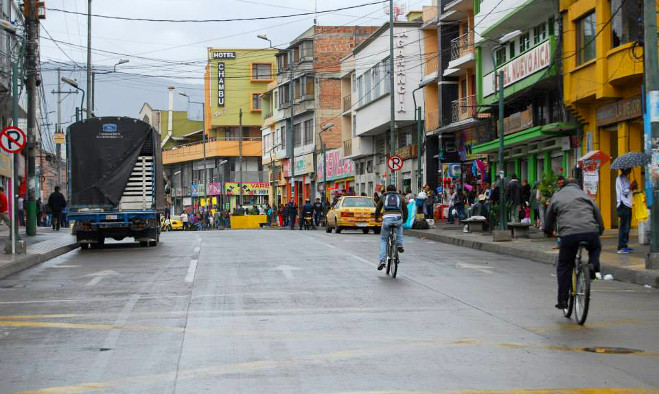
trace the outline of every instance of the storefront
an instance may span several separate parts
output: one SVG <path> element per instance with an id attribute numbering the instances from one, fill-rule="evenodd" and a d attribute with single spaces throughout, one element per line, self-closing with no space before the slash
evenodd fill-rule
<path id="1" fill-rule="evenodd" d="M 622 99 L 615 102 L 598 106 L 595 111 L 596 126 L 584 131 L 583 145 L 584 153 L 598 150 L 610 156 L 610 160 L 601 166 L 599 172 L 599 178 L 598 193 L 596 201 L 601 211 L 606 227 L 617 228 L 616 199 L 615 181 L 620 172 L 610 170 L 610 164 L 619 156 L 632 151 L 640 152 L 644 151 L 644 132 L 642 114 L 642 103 L 641 94 L 626 99 Z M 645 183 L 645 173 L 644 168 L 638 167 L 633 169 L 629 180 L 636 180 L 643 190 Z M 636 225 L 634 217 L 632 225 Z"/>
<path id="2" fill-rule="evenodd" d="M 331 201 L 332 197 L 338 193 L 348 192 L 354 192 L 355 184 L 355 166 L 352 160 L 344 158 L 342 149 L 334 149 L 326 152 L 327 158 L 327 166 L 326 173 L 323 163 L 323 154 L 318 155 L 317 170 L 318 178 L 317 180 L 318 190 L 321 194 L 325 188 L 323 182 L 327 180 L 327 194 L 326 198 Z"/>

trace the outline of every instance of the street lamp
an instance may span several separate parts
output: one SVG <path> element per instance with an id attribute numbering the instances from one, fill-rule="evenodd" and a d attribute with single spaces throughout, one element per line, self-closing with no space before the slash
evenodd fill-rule
<path id="1" fill-rule="evenodd" d="M 326 156 L 326 145 L 323 140 L 323 133 L 333 128 L 334 124 L 330 122 L 324 125 L 321 130 L 319 134 L 321 144 L 321 148 L 323 156 L 323 197 L 323 201 L 327 200 L 329 202 L 327 195 L 327 179 Z"/>
<path id="2" fill-rule="evenodd" d="M 128 59 L 120 59 L 113 67 L 113 72 L 116 72 L 116 67 L 119 65 L 128 63 L 131 61 Z"/>
<path id="3" fill-rule="evenodd" d="M 507 227 L 505 215 L 505 197 L 504 188 L 505 184 L 504 179 L 505 170 L 504 163 L 504 80 L 504 72 L 500 70 L 498 77 L 498 83 L 495 84 L 498 90 L 499 98 L 498 102 L 499 116 L 498 122 L 499 146 L 498 156 L 499 168 L 498 174 L 499 180 L 499 211 L 498 213 L 499 221 L 498 230 L 505 231 Z M 499 44 L 493 47 L 491 53 L 493 68 L 493 78 L 497 78 L 497 64 L 495 56 L 496 51 L 503 47 L 507 42 L 516 38 L 522 34 L 521 30 L 516 30 L 506 34 L 499 39 Z"/>
<path id="4" fill-rule="evenodd" d="M 81 114 L 79 119 L 78 119 L 76 115 L 76 120 L 81 120 L 82 120 L 83 116 L 82 114 L 85 97 L 85 90 L 79 87 L 78 82 L 74 79 L 69 78 L 65 77 L 62 77 L 61 80 L 63 82 L 77 90 L 82 92 L 82 97 L 80 109 Z"/>
<path id="5" fill-rule="evenodd" d="M 206 198 L 207 186 L 207 181 L 206 154 L 206 136 L 205 113 L 205 103 L 203 102 L 191 101 L 190 97 L 184 92 L 179 92 L 179 96 L 180 95 L 186 98 L 188 102 L 188 106 L 191 104 L 200 104 L 202 107 L 202 135 L 203 155 L 204 177 L 204 199 Z"/>
<path id="6" fill-rule="evenodd" d="M 268 36 L 264 34 L 261 34 L 257 35 L 257 38 L 268 41 L 269 43 L 269 47 L 272 48 L 273 48 L 271 40 L 267 37 Z"/>

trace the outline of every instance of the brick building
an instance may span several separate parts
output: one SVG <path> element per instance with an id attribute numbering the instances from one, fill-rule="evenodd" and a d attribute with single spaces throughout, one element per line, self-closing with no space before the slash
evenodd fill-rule
<path id="1" fill-rule="evenodd" d="M 277 54 L 277 73 L 275 81 L 269 84 L 263 96 L 263 123 L 262 127 L 263 145 L 262 157 L 264 166 L 268 168 L 271 187 L 271 202 L 277 204 L 289 201 L 294 192 L 296 204 L 300 205 L 308 198 L 319 196 L 319 183 L 322 179 L 316 180 L 316 170 L 322 147 L 320 133 L 324 125 L 334 123 L 333 127 L 323 133 L 322 138 L 328 150 L 342 148 L 341 123 L 342 104 L 340 72 L 340 59 L 351 53 L 354 48 L 369 37 L 378 28 L 373 26 L 312 26 L 291 42 L 290 46 Z M 294 183 L 291 181 L 291 164 L 289 159 L 294 149 Z M 287 141 L 287 131 L 291 123 L 291 111 L 293 116 L 292 141 Z M 293 89 L 293 102 L 291 106 L 290 89 Z M 351 180 L 345 179 L 347 187 Z"/>

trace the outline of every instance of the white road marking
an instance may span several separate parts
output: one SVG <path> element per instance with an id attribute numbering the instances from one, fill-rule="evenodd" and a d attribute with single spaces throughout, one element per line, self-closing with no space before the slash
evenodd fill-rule
<path id="1" fill-rule="evenodd" d="M 200 246 L 198 246 L 194 248 L 194 253 L 199 253 L 200 251 Z"/>
<path id="2" fill-rule="evenodd" d="M 185 283 L 189 283 L 193 282 L 197 266 L 198 260 L 194 259 L 190 261 L 190 265 L 188 269 L 187 274 L 185 278 Z"/>
<path id="3" fill-rule="evenodd" d="M 287 279 L 293 279 L 294 275 L 293 275 L 292 271 L 296 270 L 300 270 L 300 268 L 292 266 L 286 265 L 281 265 L 279 266 L 274 268 L 274 270 L 280 270 Z"/>
<path id="4" fill-rule="evenodd" d="M 493 270 L 493 267 L 486 266 L 473 264 L 465 263 L 457 263 L 455 268 L 462 269 L 469 269 L 485 273 L 491 274 L 492 272 L 488 270 Z"/>
<path id="5" fill-rule="evenodd" d="M 86 275 L 84 276 L 89 277 L 94 277 L 85 285 L 88 286 L 94 286 L 107 277 L 120 275 L 118 272 L 110 270 L 104 270 L 106 271 L 101 271 L 94 273 Z"/>
<path id="6" fill-rule="evenodd" d="M 76 268 L 81 266 L 79 265 L 57 265 L 50 267 L 51 268 Z"/>

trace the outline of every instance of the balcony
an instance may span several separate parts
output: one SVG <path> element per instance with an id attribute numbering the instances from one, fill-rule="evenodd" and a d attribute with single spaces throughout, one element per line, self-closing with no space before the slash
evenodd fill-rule
<path id="1" fill-rule="evenodd" d="M 426 113 L 426 117 L 425 122 L 426 130 L 427 132 L 435 130 L 439 128 L 439 109 L 431 111 L 427 112 Z"/>
<path id="2" fill-rule="evenodd" d="M 343 141 L 343 153 L 344 157 L 348 157 L 352 155 L 352 138 L 345 141 Z"/>
<path id="3" fill-rule="evenodd" d="M 424 75 L 427 76 L 436 74 L 438 70 L 438 57 L 434 54 L 424 62 Z"/>
<path id="4" fill-rule="evenodd" d="M 451 41 L 451 59 L 446 70 L 444 72 L 443 76 L 457 76 L 465 74 L 466 70 L 474 67 L 475 63 L 474 46 L 473 32 L 469 32 L 456 38 Z"/>
<path id="5" fill-rule="evenodd" d="M 351 95 L 346 95 L 348 96 L 343 97 L 343 112 L 345 113 L 350 111 L 352 107 Z"/>
<path id="6" fill-rule="evenodd" d="M 472 118 L 476 116 L 476 102 L 475 95 L 471 95 L 454 101 L 452 103 L 452 123 L 458 122 Z"/>
<path id="7" fill-rule="evenodd" d="M 163 164 L 170 164 L 201 160 L 203 159 L 203 144 L 198 142 L 179 146 L 169 149 L 163 151 Z M 239 157 L 239 142 L 237 138 L 227 138 L 221 140 L 209 139 L 206 143 L 206 159 L 222 157 Z M 246 157 L 262 157 L 262 143 L 261 138 L 243 138 L 242 147 L 242 154 Z"/>
<path id="8" fill-rule="evenodd" d="M 344 157 L 346 158 L 353 159 L 368 156 L 375 154 L 373 138 L 365 137 L 353 137 L 352 139 L 344 142 Z M 350 148 L 350 153 L 348 154 L 345 150 L 346 142 L 349 142 Z"/>

